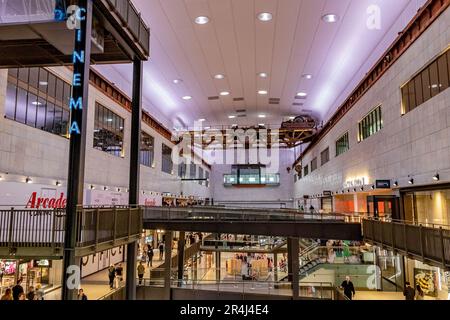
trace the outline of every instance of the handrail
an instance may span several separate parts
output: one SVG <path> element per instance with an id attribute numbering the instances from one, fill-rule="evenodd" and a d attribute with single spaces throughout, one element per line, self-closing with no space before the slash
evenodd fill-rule
<path id="1" fill-rule="evenodd" d="M 303 213 L 296 211 L 285 211 L 270 209 L 264 209 L 260 208 L 256 209 L 238 208 L 240 209 L 206 207 L 208 208 L 194 207 L 145 207 L 144 219 L 149 220 L 199 220 L 234 221 L 232 220 L 243 221 L 290 221 L 313 220 L 325 221 L 329 222 L 336 221 L 351 223 L 356 223 L 352 220 L 357 219 L 360 223 L 360 217 L 351 216 L 343 214 L 329 213 L 313 214 L 307 213 Z"/>
<path id="2" fill-rule="evenodd" d="M 429 226 L 432 228 L 439 228 L 441 227 L 445 229 L 450 229 L 450 225 L 444 224 L 432 223 L 426 222 L 428 221 L 422 222 L 418 221 L 406 220 L 395 219 L 379 217 L 367 217 L 363 218 L 366 220 L 381 221 L 379 222 L 394 223 L 410 225 L 427 227 Z"/>

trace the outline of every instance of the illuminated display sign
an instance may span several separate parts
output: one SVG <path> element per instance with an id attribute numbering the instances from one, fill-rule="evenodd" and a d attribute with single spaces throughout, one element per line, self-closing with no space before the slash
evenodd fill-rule
<path id="1" fill-rule="evenodd" d="M 81 28 L 77 28 L 75 31 L 76 33 L 76 37 L 75 48 L 73 52 L 72 60 L 74 71 L 72 83 L 73 89 L 73 94 L 70 100 L 70 108 L 72 116 L 70 125 L 69 130 L 69 134 L 81 134 L 80 126 L 74 114 L 77 110 L 81 114 L 83 107 L 83 98 L 82 94 L 83 90 L 76 90 L 83 86 L 82 80 L 82 76 L 83 76 L 81 72 L 84 68 L 85 60 L 85 49 L 81 47 L 83 47 L 83 43 L 86 43 L 85 39 L 86 35 L 84 32 L 86 31 Z M 80 6 L 75 12 L 75 19 L 80 22 L 86 20 L 86 9 Z"/>

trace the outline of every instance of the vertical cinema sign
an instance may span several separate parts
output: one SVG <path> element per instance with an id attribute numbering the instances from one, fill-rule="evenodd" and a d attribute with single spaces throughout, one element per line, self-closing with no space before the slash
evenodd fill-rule
<path id="1" fill-rule="evenodd" d="M 84 95 L 86 91 L 84 87 L 88 81 L 85 77 L 86 69 L 84 65 L 90 61 L 86 62 L 88 54 L 86 52 L 90 49 L 86 47 L 91 43 L 87 41 L 86 22 L 86 8 L 79 5 L 71 17 L 75 21 L 74 25 L 75 29 L 75 44 L 72 59 L 74 73 L 73 74 L 72 85 L 73 87 L 72 96 L 70 100 L 71 120 L 69 131 L 70 136 L 71 134 L 81 135 L 82 121 L 82 115 L 84 107 Z"/>

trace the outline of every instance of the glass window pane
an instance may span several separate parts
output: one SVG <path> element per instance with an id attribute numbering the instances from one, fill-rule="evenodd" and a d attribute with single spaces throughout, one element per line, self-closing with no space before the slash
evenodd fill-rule
<path id="1" fill-rule="evenodd" d="M 53 132 L 54 118 L 54 104 L 50 103 L 47 103 L 46 117 L 45 124 L 45 130 L 49 132 Z"/>
<path id="2" fill-rule="evenodd" d="M 61 131 L 61 135 L 65 136 L 66 135 L 68 134 L 69 119 L 70 115 L 68 110 L 64 109 L 63 110 L 62 124 Z"/>
<path id="3" fill-rule="evenodd" d="M 415 85 L 416 103 L 417 105 L 421 105 L 424 101 L 423 99 L 422 86 L 422 80 L 421 75 L 419 75 L 415 77 L 414 81 Z"/>
<path id="4" fill-rule="evenodd" d="M 37 100 L 37 96 L 34 95 L 30 93 L 28 93 L 28 107 L 26 119 L 26 124 L 34 127 L 36 123 L 36 118 L 37 106 L 38 102 Z"/>
<path id="5" fill-rule="evenodd" d="M 30 68 L 29 77 L 29 85 L 34 88 L 38 89 L 39 85 L 38 86 L 39 74 L 39 68 L 35 67 L 34 68 Z"/>
<path id="6" fill-rule="evenodd" d="M 429 70 L 427 67 L 426 69 L 422 71 L 421 75 L 422 81 L 422 85 L 423 101 L 425 102 L 431 98 L 431 88 L 429 76 Z"/>
<path id="7" fill-rule="evenodd" d="M 37 114 L 36 119 L 36 128 L 37 128 L 41 130 L 45 130 L 45 122 L 46 108 L 46 104 L 47 104 L 45 100 L 41 98 L 38 98 Z"/>
<path id="8" fill-rule="evenodd" d="M 16 78 L 18 77 L 18 69 L 16 68 L 12 68 L 8 69 L 8 74 L 13 77 Z"/>
<path id="9" fill-rule="evenodd" d="M 42 68 L 40 68 L 39 75 L 39 90 L 42 92 L 47 92 L 48 88 L 48 71 Z"/>
<path id="10" fill-rule="evenodd" d="M 438 72 L 437 63 L 435 60 L 435 62 L 431 64 L 429 68 L 430 74 L 431 94 L 432 98 L 433 97 L 439 93 L 439 85 Z"/>
<path id="11" fill-rule="evenodd" d="M 55 91 L 56 93 L 56 77 L 51 73 L 49 73 L 48 76 L 48 96 L 55 98 L 56 96 Z"/>
<path id="12" fill-rule="evenodd" d="M 18 88 L 17 101 L 16 113 L 15 120 L 21 123 L 25 123 L 26 118 L 27 100 L 27 93 L 24 89 Z"/>
<path id="13" fill-rule="evenodd" d="M 64 83 L 64 87 L 63 104 L 65 106 L 69 106 L 70 99 L 71 95 L 71 86 L 69 84 L 65 83 Z"/>
<path id="14" fill-rule="evenodd" d="M 402 113 L 404 114 L 408 113 L 410 109 L 409 107 L 409 103 L 408 96 L 409 98 L 408 91 L 408 86 L 406 85 L 401 89 L 402 97 Z"/>
<path id="15" fill-rule="evenodd" d="M 60 79 L 58 78 L 56 81 L 56 99 L 58 102 L 58 103 L 62 104 L 63 100 L 64 82 Z"/>
<path id="16" fill-rule="evenodd" d="M 410 107 L 410 110 L 412 110 L 417 106 L 415 96 L 415 88 L 414 81 L 410 81 L 408 85 L 408 91 Z"/>
<path id="17" fill-rule="evenodd" d="M 12 120 L 16 119 L 15 118 L 16 100 L 17 87 L 14 85 L 8 82 L 7 87 L 7 91 L 5 107 L 5 113 L 6 117 Z"/>
<path id="18" fill-rule="evenodd" d="M 441 92 L 448 88 L 449 86 L 449 79 L 447 63 L 446 55 L 442 55 L 438 60 L 439 76 L 439 88 Z"/>
<path id="19" fill-rule="evenodd" d="M 19 80 L 24 81 L 22 82 L 28 83 L 28 81 L 29 69 L 27 68 L 20 68 L 19 71 Z"/>
<path id="20" fill-rule="evenodd" d="M 55 105 L 54 125 L 54 133 L 59 134 L 61 134 L 63 130 L 62 117 L 62 107 Z"/>

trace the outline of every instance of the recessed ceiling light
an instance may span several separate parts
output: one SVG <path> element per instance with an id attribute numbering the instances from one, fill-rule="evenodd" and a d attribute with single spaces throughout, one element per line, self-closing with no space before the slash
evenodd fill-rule
<path id="1" fill-rule="evenodd" d="M 30 104 L 34 105 L 42 105 L 42 103 L 40 102 L 35 101 Z"/>
<path id="2" fill-rule="evenodd" d="M 264 72 L 262 72 L 257 75 L 262 78 L 267 78 L 268 76 L 268 74 Z"/>
<path id="3" fill-rule="evenodd" d="M 201 25 L 205 24 L 209 22 L 209 18 L 205 16 L 200 16 L 196 18 L 195 19 L 195 23 Z"/>
<path id="4" fill-rule="evenodd" d="M 260 127 L 264 127 L 266 125 L 264 123 L 260 123 L 259 125 Z"/>
<path id="5" fill-rule="evenodd" d="M 190 96 L 183 96 L 182 99 L 185 100 L 189 100 L 193 98 Z"/>
<path id="6" fill-rule="evenodd" d="M 297 96 L 302 97 L 306 97 L 307 95 L 307 93 L 303 92 L 299 92 L 298 91 Z"/>
<path id="7" fill-rule="evenodd" d="M 295 118 L 295 116 L 290 116 L 289 118 L 290 120 L 294 120 Z"/>
<path id="8" fill-rule="evenodd" d="M 231 93 L 227 91 L 224 91 L 219 93 L 221 94 L 219 95 L 223 96 L 227 96 Z"/>
<path id="9" fill-rule="evenodd" d="M 272 20 L 272 14 L 267 12 L 263 12 L 263 13 L 258 14 L 258 16 L 257 16 L 260 21 L 266 22 Z"/>
<path id="10" fill-rule="evenodd" d="M 199 122 L 203 122 L 207 120 L 205 119 L 201 118 L 203 119 L 198 119 Z"/>
<path id="11" fill-rule="evenodd" d="M 40 80 L 39 85 L 43 86 L 47 86 L 48 84 L 48 82 L 46 81 L 41 81 Z"/>
<path id="12" fill-rule="evenodd" d="M 327 14 L 323 16 L 322 15 L 322 20 L 325 22 L 330 23 L 334 23 L 338 21 L 339 19 L 339 17 L 335 14 Z"/>
<path id="13" fill-rule="evenodd" d="M 222 74 L 217 74 L 213 77 L 216 79 L 223 79 L 226 77 Z"/>
<path id="14" fill-rule="evenodd" d="M 259 118 L 266 118 L 266 115 L 262 114 L 258 115 Z"/>
<path id="15" fill-rule="evenodd" d="M 112 118 L 108 118 L 107 121 L 108 122 L 112 122 L 114 120 Z"/>
<path id="16" fill-rule="evenodd" d="M 263 95 L 267 95 L 268 92 L 265 90 L 260 90 L 259 89 L 258 94 Z"/>
<path id="17" fill-rule="evenodd" d="M 237 117 L 233 115 L 231 115 L 227 117 L 230 119 L 233 119 Z"/>
<path id="18" fill-rule="evenodd" d="M 173 82 L 174 84 L 178 84 L 182 82 L 182 80 L 180 79 L 174 79 Z"/>
<path id="19" fill-rule="evenodd" d="M 304 74 L 303 77 L 304 78 L 309 80 L 312 79 L 313 76 L 310 74 Z"/>

